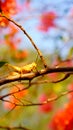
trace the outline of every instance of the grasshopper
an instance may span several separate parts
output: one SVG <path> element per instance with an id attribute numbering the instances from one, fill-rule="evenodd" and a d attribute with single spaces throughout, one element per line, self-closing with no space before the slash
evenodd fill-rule
<path id="1" fill-rule="evenodd" d="M 6 64 L 6 65 L 14 70 L 14 72 L 16 72 L 20 74 L 23 74 L 31 72 L 35 70 L 36 70 L 37 66 L 38 65 L 34 62 L 30 63 L 32 64 L 28 64 L 24 66 L 20 67 L 9 64 Z"/>

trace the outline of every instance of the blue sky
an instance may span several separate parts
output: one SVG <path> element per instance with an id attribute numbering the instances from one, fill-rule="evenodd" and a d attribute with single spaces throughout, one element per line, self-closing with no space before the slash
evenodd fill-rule
<path id="1" fill-rule="evenodd" d="M 54 1 L 50 0 L 43 0 L 45 1 L 39 0 L 32 0 L 31 5 L 32 9 L 31 11 L 27 10 L 26 9 L 26 13 L 25 11 L 20 13 L 21 16 L 23 20 L 20 20 L 20 24 L 25 28 L 34 41 L 37 46 L 45 53 L 47 52 L 48 53 L 53 53 L 53 52 L 56 48 L 60 50 L 61 47 L 63 49 L 63 53 L 62 50 L 60 53 L 64 54 L 62 55 L 67 55 L 67 53 L 69 50 L 71 46 L 72 48 L 73 44 L 73 38 L 72 41 L 70 40 L 68 40 L 68 42 L 63 41 L 58 38 L 60 35 L 65 37 L 69 37 L 70 34 L 69 33 L 67 30 L 68 27 L 70 26 L 66 18 L 68 16 L 69 10 L 72 6 L 73 8 L 73 1 L 71 0 L 58 0 Z M 43 13 L 42 12 L 52 11 L 50 10 L 56 11 L 59 17 L 55 22 L 62 28 L 64 28 L 63 30 L 57 29 L 54 28 L 47 32 L 46 33 L 38 31 L 37 27 L 39 23 L 39 18 L 38 20 L 39 16 Z M 23 38 L 22 43 L 20 47 L 21 48 L 30 48 L 34 49 L 29 41 L 26 37 L 25 35 L 25 38 L 22 32 L 21 33 L 21 37 Z M 28 18 L 28 20 L 24 20 L 27 18 Z"/>

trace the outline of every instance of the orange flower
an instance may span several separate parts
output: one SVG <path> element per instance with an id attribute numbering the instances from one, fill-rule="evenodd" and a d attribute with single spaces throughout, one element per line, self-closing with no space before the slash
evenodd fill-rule
<path id="1" fill-rule="evenodd" d="M 15 104 L 20 104 L 20 102 L 19 101 L 20 99 L 23 98 L 24 96 L 27 95 L 28 92 L 27 90 L 23 90 L 24 87 L 22 84 L 19 84 L 15 86 L 10 90 L 10 93 L 14 93 L 14 94 L 12 94 L 8 98 L 6 98 L 8 101 L 10 101 L 10 102 L 4 102 L 4 107 L 5 109 L 11 109 L 15 107 Z M 17 91 L 19 91 L 17 92 Z M 15 95 L 13 96 L 13 95 Z M 20 91 L 19 90 L 20 90 Z M 22 91 L 21 90 L 22 90 Z M 18 99 L 19 99 L 19 100 Z M 10 103 L 11 102 L 11 103 Z"/>
<path id="2" fill-rule="evenodd" d="M 7 44 L 10 48 L 11 49 L 16 50 L 18 46 L 18 45 L 21 41 L 21 39 L 17 37 L 18 31 L 18 29 L 13 25 L 9 24 L 9 32 L 6 36 L 5 34 L 5 44 Z"/>
<path id="3" fill-rule="evenodd" d="M 1 17 L 1 13 L 0 15 L 0 27 L 6 27 L 8 24 L 9 23 L 8 20 L 4 19 L 6 18 Z"/>
<path id="4" fill-rule="evenodd" d="M 17 35 L 18 29 L 15 25 L 9 24 L 9 28 L 10 26 L 9 31 L 10 36 L 14 36 L 16 33 Z"/>
<path id="5" fill-rule="evenodd" d="M 14 58 L 19 59 L 19 60 L 22 59 L 26 58 L 28 55 L 28 51 L 26 50 L 17 50 L 16 52 L 15 50 Z"/>

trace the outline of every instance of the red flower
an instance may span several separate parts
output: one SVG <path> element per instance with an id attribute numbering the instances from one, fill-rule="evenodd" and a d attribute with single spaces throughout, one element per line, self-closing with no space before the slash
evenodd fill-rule
<path id="1" fill-rule="evenodd" d="M 0 1 L 0 11 L 4 13 L 7 17 L 11 17 L 9 16 L 16 14 L 18 11 L 17 3 L 16 0 L 2 0 L 4 1 Z M 9 22 L 7 21 L 9 20 L 4 19 L 6 18 L 0 17 L 0 26 L 5 27 L 7 26 Z M 1 13 L 0 15 L 1 17 Z"/>
<path id="2" fill-rule="evenodd" d="M 4 13 L 9 15 L 17 13 L 17 7 L 16 9 L 17 5 L 16 0 L 3 0 L 5 1 L 1 1 L 1 9 Z"/>
<path id="3" fill-rule="evenodd" d="M 72 90 L 73 91 L 73 83 L 72 83 L 68 85 L 68 90 Z M 68 97 L 71 101 L 72 98 L 73 101 L 73 92 L 70 93 L 69 92 Z"/>
<path id="4" fill-rule="evenodd" d="M 41 15 L 40 24 L 40 26 L 38 28 L 39 30 L 44 31 L 48 31 L 49 28 L 54 27 L 56 26 L 54 22 L 54 20 L 55 20 L 57 16 L 55 12 L 51 11 L 52 12 L 46 12 Z"/>
<path id="5" fill-rule="evenodd" d="M 53 118 L 51 122 L 50 128 L 52 129 L 50 130 L 73 130 L 73 100 L 71 101 L 66 105 L 64 109 L 57 112 Z"/>
<path id="6" fill-rule="evenodd" d="M 51 102 L 48 103 L 44 105 L 39 106 L 39 111 L 45 113 L 52 111 L 53 107 L 53 103 Z M 43 95 L 40 95 L 39 99 L 41 103 L 42 103 L 48 99 L 47 95 L 45 94 L 41 94 Z"/>

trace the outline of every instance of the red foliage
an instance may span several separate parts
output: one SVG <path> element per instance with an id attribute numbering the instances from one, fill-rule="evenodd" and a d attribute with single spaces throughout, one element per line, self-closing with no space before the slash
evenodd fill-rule
<path id="1" fill-rule="evenodd" d="M 12 15 L 16 14 L 18 11 L 17 4 L 16 0 L 2 0 L 4 1 L 0 1 L 0 8 L 1 12 L 3 12 L 6 16 L 10 17 Z M 9 22 L 4 18 L 0 17 L 0 26 L 5 27 L 7 26 Z M 0 15 L 1 17 L 1 13 Z"/>
<path id="2" fill-rule="evenodd" d="M 53 103 L 51 102 L 48 103 L 44 105 L 39 106 L 39 111 L 43 113 L 47 113 L 51 111 L 52 111 L 53 107 Z M 41 102 L 43 102 L 47 100 L 48 98 L 49 97 L 45 94 L 41 94 L 43 95 L 40 95 L 39 100 Z"/>
<path id="3" fill-rule="evenodd" d="M 65 107 L 64 109 L 57 112 L 53 118 L 51 122 L 50 128 L 52 129 L 50 130 L 73 130 L 73 100 L 71 100 Z"/>
<path id="4" fill-rule="evenodd" d="M 9 15 L 16 14 L 17 12 L 17 4 L 16 0 L 4 0 L 2 1 L 1 2 L 1 8 L 2 12 Z"/>
<path id="5" fill-rule="evenodd" d="M 59 66 L 63 67 L 67 66 L 65 67 L 69 67 L 73 66 L 73 60 L 71 59 L 67 59 L 69 60 L 61 61 L 59 64 Z"/>
<path id="6" fill-rule="evenodd" d="M 58 74 L 56 73 L 50 73 L 52 74 L 48 74 L 48 77 L 52 80 L 50 81 L 54 81 L 58 80 Z"/>
<path id="7" fill-rule="evenodd" d="M 8 101 L 10 101 L 10 102 L 4 102 L 4 107 L 5 109 L 12 109 L 13 107 L 15 107 L 15 104 L 21 104 L 19 101 L 20 99 L 23 98 L 25 95 L 27 95 L 28 92 L 27 90 L 22 90 L 24 86 L 22 84 L 19 84 L 13 87 L 13 88 L 10 90 L 10 93 L 14 93 L 14 92 L 17 92 L 17 93 L 11 95 L 14 95 L 14 96 L 9 96 L 9 98 L 6 98 Z M 19 91 L 19 89 L 23 91 Z M 18 93 L 17 91 L 19 91 Z M 13 104 L 14 102 L 15 104 Z M 12 102 L 12 103 L 9 103 Z M 18 99 L 19 99 L 19 100 Z"/>
<path id="8" fill-rule="evenodd" d="M 57 16 L 55 12 L 51 11 L 52 12 L 46 12 L 42 14 L 40 20 L 40 24 L 38 28 L 39 30 L 44 31 L 49 31 L 47 30 L 53 27 L 57 27 L 56 26 L 54 22 L 54 20 L 55 20 Z"/>

